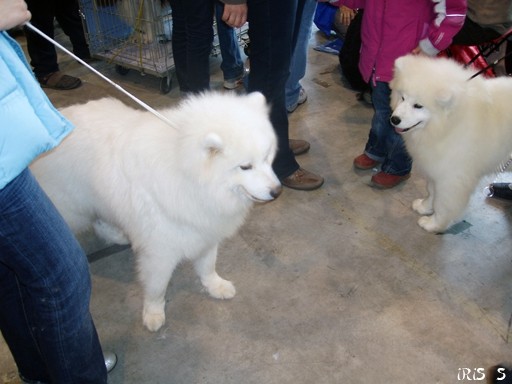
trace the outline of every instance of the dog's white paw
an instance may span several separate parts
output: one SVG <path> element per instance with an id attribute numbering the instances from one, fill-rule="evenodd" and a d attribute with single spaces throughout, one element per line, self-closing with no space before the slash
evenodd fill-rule
<path id="1" fill-rule="evenodd" d="M 165 315 L 164 311 L 154 312 L 143 311 L 143 323 L 144 325 L 149 331 L 154 332 L 158 331 L 161 328 L 165 322 Z"/>
<path id="2" fill-rule="evenodd" d="M 426 199 L 417 199 L 413 201 L 412 206 L 413 210 L 420 214 L 421 215 L 429 215 L 433 214 L 433 208 L 426 203 Z"/>
<path id="3" fill-rule="evenodd" d="M 215 298 L 220 299 L 230 299 L 234 297 L 236 293 L 236 290 L 232 282 L 227 280 L 217 277 L 204 284 L 205 287 L 210 295 Z"/>
<path id="4" fill-rule="evenodd" d="M 432 233 L 439 233 L 444 232 L 445 228 L 439 225 L 436 220 L 435 216 L 423 216 L 419 218 L 418 222 L 419 226 L 423 228 L 425 230 Z"/>

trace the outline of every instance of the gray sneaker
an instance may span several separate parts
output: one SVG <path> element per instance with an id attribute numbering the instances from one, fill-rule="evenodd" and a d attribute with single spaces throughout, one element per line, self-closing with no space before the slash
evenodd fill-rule
<path id="1" fill-rule="evenodd" d="M 290 113 L 294 112 L 297 108 L 300 105 L 304 104 L 307 100 L 307 94 L 304 88 L 302 86 L 300 89 L 297 103 L 295 104 L 291 107 L 287 108 L 287 112 Z"/>

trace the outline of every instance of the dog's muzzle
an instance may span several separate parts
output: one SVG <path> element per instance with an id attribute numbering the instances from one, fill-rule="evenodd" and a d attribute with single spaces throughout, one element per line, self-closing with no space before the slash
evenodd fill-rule
<path id="1" fill-rule="evenodd" d="M 401 122 L 401 118 L 395 115 L 392 115 L 390 119 L 391 124 L 394 126 L 396 132 L 400 134 L 406 133 L 407 132 L 421 123 L 421 121 L 418 122 L 412 126 L 407 128 L 399 128 L 398 126 Z"/>

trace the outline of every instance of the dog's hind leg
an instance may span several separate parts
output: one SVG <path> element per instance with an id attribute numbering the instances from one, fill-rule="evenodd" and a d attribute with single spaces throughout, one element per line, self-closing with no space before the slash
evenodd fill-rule
<path id="1" fill-rule="evenodd" d="M 194 263 L 195 269 L 200 278 L 203 285 L 212 297 L 220 299 L 229 299 L 234 297 L 236 290 L 234 286 L 231 282 L 220 277 L 216 271 L 217 245 L 207 251 L 205 255 L 196 259 Z"/>

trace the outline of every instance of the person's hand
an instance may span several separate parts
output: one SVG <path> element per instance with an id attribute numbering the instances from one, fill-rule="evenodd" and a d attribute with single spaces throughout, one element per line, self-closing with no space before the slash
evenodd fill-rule
<path id="1" fill-rule="evenodd" d="M 0 0 L 0 30 L 8 30 L 17 26 L 21 25 L 25 23 L 31 19 L 31 14 L 28 10 L 27 6 L 24 0 Z"/>
<path id="2" fill-rule="evenodd" d="M 341 23 L 344 25 L 349 25 L 350 23 L 354 18 L 357 13 L 357 11 L 343 5 L 341 6 L 340 7 L 340 15 Z"/>
<path id="3" fill-rule="evenodd" d="M 427 55 L 421 48 L 419 45 L 410 52 L 414 55 Z"/>
<path id="4" fill-rule="evenodd" d="M 237 5 L 229 4 L 225 4 L 222 19 L 226 24 L 230 26 L 235 28 L 239 28 L 243 26 L 247 20 L 247 15 L 248 11 L 247 4 L 235 4 Z M 192 1 L 194 0 L 187 0 Z"/>

